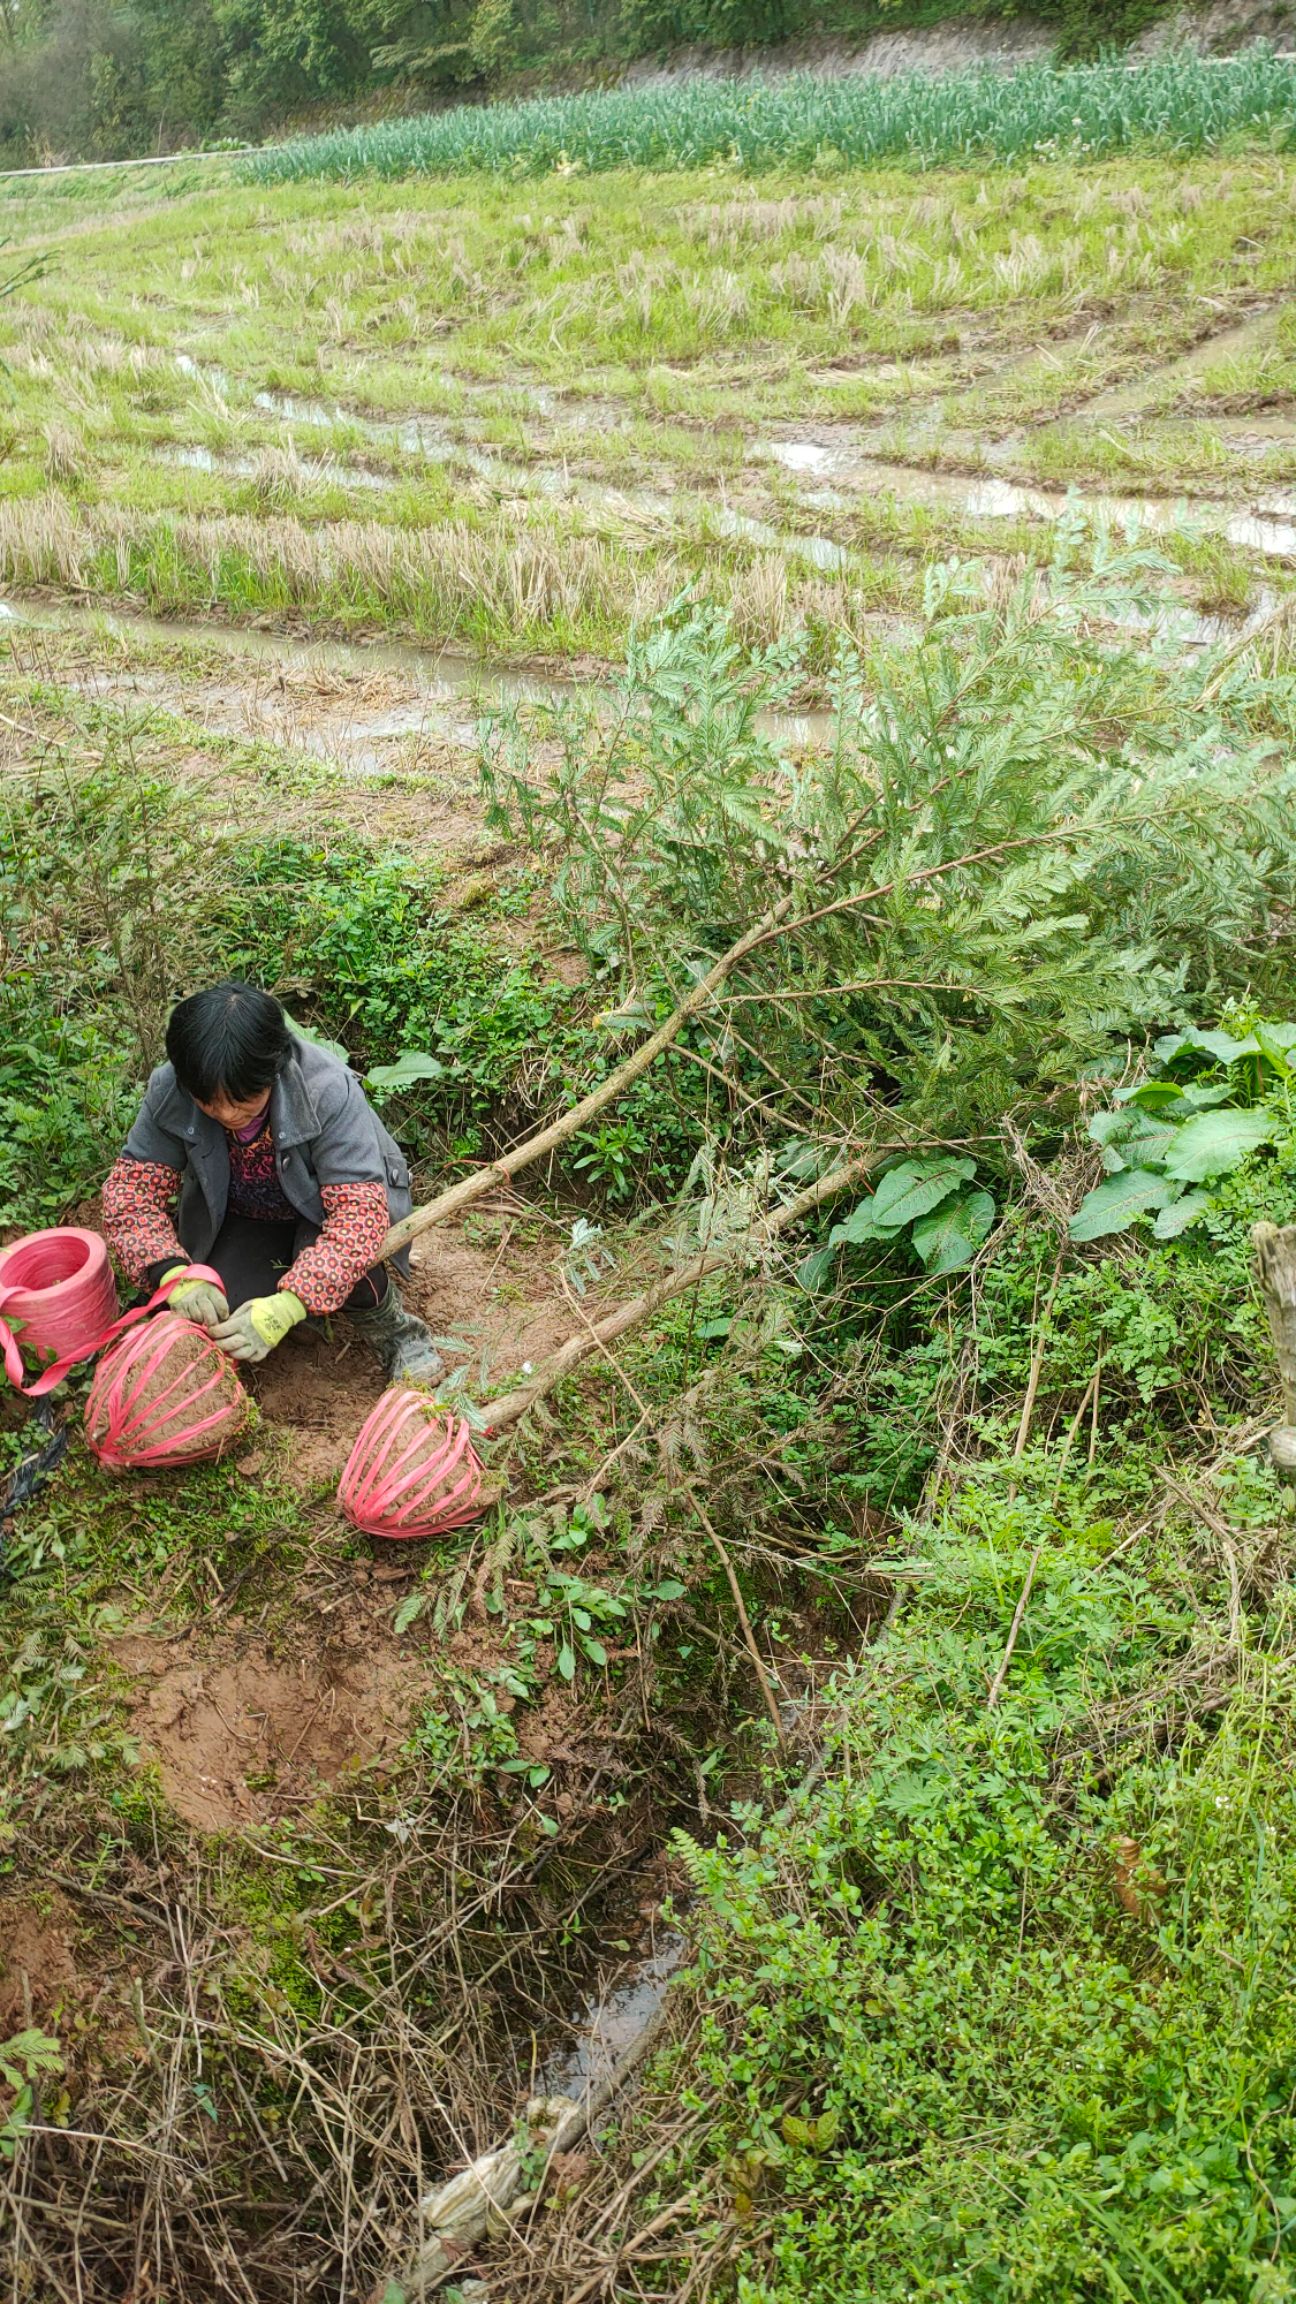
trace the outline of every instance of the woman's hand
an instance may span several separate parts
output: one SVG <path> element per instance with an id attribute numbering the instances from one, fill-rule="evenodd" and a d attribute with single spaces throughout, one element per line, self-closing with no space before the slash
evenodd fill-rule
<path id="1" fill-rule="evenodd" d="M 236 1360 L 257 1363 L 267 1357 L 293 1328 L 307 1317 L 307 1308 L 297 1295 L 282 1289 L 273 1294 L 247 1300 L 211 1331 L 214 1341 Z"/>
<path id="2" fill-rule="evenodd" d="M 181 1279 L 169 1296 L 168 1306 L 208 1330 L 213 1331 L 230 1316 L 228 1301 L 218 1286 L 208 1278 L 196 1276 L 191 1279 Z M 193 1269 L 186 1265 L 177 1265 L 163 1276 L 163 1283 L 177 1272 L 184 1273 Z"/>

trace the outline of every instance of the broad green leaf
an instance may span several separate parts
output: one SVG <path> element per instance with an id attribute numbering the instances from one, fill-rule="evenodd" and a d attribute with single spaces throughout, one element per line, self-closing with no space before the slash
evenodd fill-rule
<path id="1" fill-rule="evenodd" d="M 576 1666 L 575 1652 L 569 1643 L 563 1643 L 557 1657 L 557 1668 L 562 1678 L 569 1682 L 574 1678 Z"/>
<path id="2" fill-rule="evenodd" d="M 883 1175 L 874 1194 L 860 1204 L 842 1226 L 835 1227 L 831 1239 L 856 1244 L 870 1239 L 889 1238 L 939 1205 L 958 1184 L 975 1174 L 974 1160 L 940 1155 L 930 1160 L 906 1160 Z"/>
<path id="3" fill-rule="evenodd" d="M 1164 1036 L 1155 1043 L 1155 1052 L 1162 1064 L 1169 1064 L 1176 1055 L 1185 1051 L 1206 1054 L 1225 1066 L 1231 1065 L 1243 1056 L 1258 1053 L 1258 1044 L 1252 1033 L 1239 1040 L 1222 1029 L 1206 1030 L 1191 1027 L 1180 1033 Z"/>
<path id="4" fill-rule="evenodd" d="M 1258 1046 L 1265 1061 L 1281 1080 L 1289 1078 L 1293 1070 L 1290 1053 L 1292 1044 L 1286 1037 L 1287 1032 L 1292 1031 L 1292 1027 L 1272 1027 L 1257 1025 L 1255 1035 Z"/>
<path id="5" fill-rule="evenodd" d="M 798 1285 L 809 1292 L 816 1291 L 824 1285 L 834 1269 L 837 1261 L 836 1247 L 831 1242 L 815 1250 L 804 1260 L 796 1275 Z"/>
<path id="6" fill-rule="evenodd" d="M 1177 1186 L 1165 1177 L 1148 1170 L 1134 1168 L 1105 1177 L 1087 1196 L 1070 1222 L 1070 1237 L 1077 1242 L 1086 1242 L 1124 1231 L 1140 1215 L 1165 1206 L 1178 1196 Z"/>
<path id="7" fill-rule="evenodd" d="M 1237 1084 L 1226 1082 L 1209 1085 L 1195 1082 L 1184 1085 L 1182 1096 L 1182 1103 L 1186 1113 L 1209 1109 L 1228 1102 L 1236 1096 Z"/>
<path id="8" fill-rule="evenodd" d="M 976 1163 L 970 1158 L 941 1156 L 931 1160 L 906 1162 L 882 1176 L 873 1199 L 874 1221 L 895 1231 L 933 1210 L 958 1183 L 973 1177 Z"/>
<path id="9" fill-rule="evenodd" d="M 834 1226 L 829 1236 L 829 1245 L 833 1247 L 848 1244 L 854 1245 L 889 1235 L 884 1231 L 879 1231 L 874 1218 L 874 1194 L 859 1203 L 846 1220 Z"/>
<path id="10" fill-rule="evenodd" d="M 1114 1103 L 1123 1106 L 1133 1105 L 1147 1111 L 1167 1110 L 1179 1104 L 1185 1092 L 1179 1084 L 1168 1080 L 1145 1080 L 1134 1085 L 1115 1090 Z M 1094 1123 L 1090 1122 L 1090 1134 L 1094 1132 Z"/>
<path id="11" fill-rule="evenodd" d="M 403 1051 L 394 1063 L 372 1067 L 366 1077 L 369 1086 L 390 1091 L 398 1090 L 424 1080 L 431 1080 L 443 1077 L 445 1066 L 429 1054 L 415 1051 Z"/>
<path id="12" fill-rule="evenodd" d="M 1179 1122 L 1136 1108 L 1096 1114 L 1089 1126 L 1090 1138 L 1103 1147 L 1103 1166 L 1111 1171 L 1126 1167 L 1160 1167 L 1179 1134 Z"/>
<path id="13" fill-rule="evenodd" d="M 1271 1141 L 1277 1131 L 1277 1119 L 1263 1110 L 1229 1108 L 1203 1112 L 1186 1122 L 1178 1133 L 1178 1140 L 1164 1163 L 1167 1175 L 1186 1182 L 1197 1182 L 1230 1172 L 1261 1145 Z"/>
<path id="14" fill-rule="evenodd" d="M 913 1226 L 913 1244 L 930 1274 L 938 1276 L 955 1271 L 966 1265 L 989 1232 L 994 1222 L 995 1204 L 992 1195 L 983 1191 L 975 1191 L 950 1198 Z"/>
<path id="15" fill-rule="evenodd" d="M 1161 1240 L 1173 1239 L 1199 1219 L 1211 1204 L 1211 1195 L 1202 1189 L 1185 1193 L 1160 1211 L 1153 1226 L 1155 1237 Z"/>

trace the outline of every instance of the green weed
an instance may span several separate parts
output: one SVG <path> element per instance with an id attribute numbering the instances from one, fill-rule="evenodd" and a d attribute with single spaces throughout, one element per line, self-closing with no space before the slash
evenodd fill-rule
<path id="1" fill-rule="evenodd" d="M 1282 1590 L 1248 1608 L 1248 1656 L 1228 1659 L 1222 1560 L 1188 1566 L 1192 1541 L 1181 1528 L 1123 1561 L 1109 1525 L 1011 1490 L 1001 1467 L 983 1470 L 915 1542 L 920 1582 L 885 1650 L 847 1679 L 827 1787 L 771 1819 L 744 1813 L 741 1843 L 682 1847 L 700 1898 L 702 2039 L 694 2083 L 710 2114 L 706 2154 L 732 2212 L 760 2230 L 737 2290 L 749 2304 L 804 2297 L 1130 2298 L 1244 2299 L 1285 2292 L 1271 2284 L 1291 2222 L 1289 2070 L 1294 2046 L 1287 2004 L 1292 1856 L 1283 1816 L 1285 1766 L 1266 1688 L 1289 1664 L 1289 1611 Z M 1032 1560 L 1031 1597 L 997 1710 L 985 1703 Z M 1100 1727 L 1142 1707 L 1142 1727 L 1113 1781 Z M 1168 1752 L 1157 1751 L 1152 1723 L 1182 1684 L 1184 1705 Z M 1220 1692 L 1208 1724 L 1191 1696 L 1192 1658 Z"/>

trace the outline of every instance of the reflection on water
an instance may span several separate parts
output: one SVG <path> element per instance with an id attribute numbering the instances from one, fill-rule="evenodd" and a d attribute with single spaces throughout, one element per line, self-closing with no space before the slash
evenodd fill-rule
<path id="1" fill-rule="evenodd" d="M 752 442 L 748 455 L 815 484 L 802 499 L 828 511 L 846 507 L 843 491 L 943 509 L 975 519 L 1056 520 L 1069 510 L 1093 523 L 1154 532 L 1218 533 L 1241 548 L 1277 559 L 1296 558 L 1296 524 L 1272 516 L 1266 504 L 1240 508 L 1221 500 L 1051 490 L 995 476 L 979 477 L 877 457 L 858 435 L 844 429 L 830 442 L 803 437 Z M 442 420 L 428 416 L 382 417 L 359 414 L 337 405 L 267 389 L 253 393 L 250 406 L 290 427 L 347 432 L 439 465 L 458 464 L 487 484 L 522 500 L 534 495 L 577 504 L 617 522 L 695 519 L 698 501 L 657 492 L 621 489 L 570 471 L 564 461 L 514 463 L 482 443 L 466 440 Z M 752 541 L 833 574 L 849 564 L 849 547 L 827 536 L 784 534 L 768 523 L 722 506 L 708 515 L 717 533 Z M 181 354 L 175 364 L 228 400 L 229 376 Z M 1001 461 L 1023 447 L 1019 441 L 964 444 L 990 461 Z M 384 487 L 387 479 L 352 466 L 338 466 L 337 477 L 356 487 Z M 210 470 L 219 468 L 209 449 L 170 450 L 172 459 Z M 542 387 L 534 396 L 538 413 L 552 414 L 556 397 Z M 502 407 L 510 395 L 503 389 L 496 395 Z"/>
<path id="2" fill-rule="evenodd" d="M 355 725 L 373 733 L 430 732 L 469 746 L 474 743 L 481 716 L 522 703 L 553 707 L 584 700 L 596 709 L 612 700 L 609 683 L 491 665 L 467 653 L 397 641 L 349 642 L 269 633 L 253 627 L 178 623 L 149 615 L 100 610 L 75 603 L 40 603 L 6 610 L 36 628 L 69 629 L 95 625 L 121 638 L 136 637 L 173 646 L 190 641 L 243 661 L 318 667 L 366 677 L 385 669 L 416 683 L 419 696 L 408 708 L 356 714 Z M 832 740 L 836 721 L 828 710 L 763 713 L 760 726 L 775 740 L 794 750 Z"/>
<path id="3" fill-rule="evenodd" d="M 238 477 L 253 477 L 263 470 L 262 456 L 213 451 L 203 445 L 161 445 L 152 452 L 158 461 L 180 467 L 212 473 L 225 473 Z M 394 484 L 388 476 L 331 459 L 322 462 L 304 459 L 296 466 L 303 485 L 334 485 L 384 492 Z"/>
<path id="4" fill-rule="evenodd" d="M 1292 521 L 1262 516 L 1269 507 L 1262 507 L 1259 515 L 1248 514 L 1235 516 L 1228 521 L 1225 530 L 1226 540 L 1240 547 L 1257 551 L 1266 556 L 1283 560 L 1296 560 L 1296 525 Z"/>
<path id="5" fill-rule="evenodd" d="M 634 1962 L 624 1981 L 602 1996 L 589 2000 L 576 2020 L 576 2036 L 572 2043 L 550 2058 L 539 2077 L 543 2093 L 576 2098 L 608 2077 L 619 2058 L 637 2039 L 662 2006 L 671 1980 L 683 1967 L 688 1951 L 684 1939 L 673 1931 L 661 1936 L 650 1954 Z"/>

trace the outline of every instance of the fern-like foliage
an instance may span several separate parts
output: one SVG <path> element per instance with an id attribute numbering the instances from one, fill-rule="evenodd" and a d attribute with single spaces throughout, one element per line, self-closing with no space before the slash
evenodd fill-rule
<path id="1" fill-rule="evenodd" d="M 788 714 L 803 677 L 797 643 L 750 656 L 717 607 L 686 597 L 632 645 L 612 712 L 573 708 L 555 716 L 552 765 L 537 771 L 533 726 L 505 717 L 488 731 L 484 771 L 494 822 L 552 865 L 555 896 L 576 939 L 618 992 L 611 1021 L 630 1031 L 660 1018 L 719 954 L 782 902 L 785 912 L 724 988 L 691 1045 L 783 1127 L 854 1137 L 896 1103 L 926 1132 L 967 1137 L 996 1127 L 1005 1108 L 1040 1102 L 1112 1058 L 1119 1045 L 1282 976 L 1291 962 L 1289 910 L 1296 892 L 1296 784 L 1287 760 L 1296 682 L 1242 654 L 1193 651 L 1153 610 L 1151 581 L 1168 573 L 1152 551 L 1088 542 L 1081 571 L 1079 522 L 1062 522 L 1052 570 L 995 589 L 982 569 L 954 563 L 930 569 L 921 631 L 863 658 L 844 646 L 836 666 L 829 748 L 794 747 Z"/>

